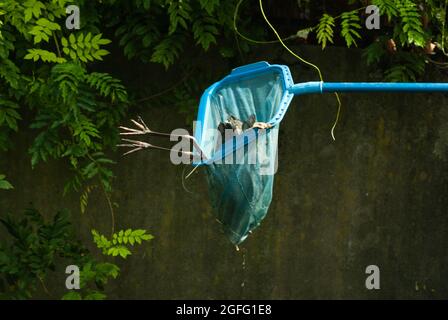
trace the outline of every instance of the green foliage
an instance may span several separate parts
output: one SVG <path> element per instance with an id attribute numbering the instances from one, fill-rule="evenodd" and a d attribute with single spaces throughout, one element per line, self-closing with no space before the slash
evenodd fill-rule
<path id="1" fill-rule="evenodd" d="M 228 49 L 224 54 L 228 56 L 234 56 L 235 50 L 234 46 L 233 21 L 233 13 L 238 0 L 221 1 L 217 0 L 159 0 L 147 1 L 135 0 L 126 5 L 118 5 L 113 8 L 115 15 L 122 16 L 125 23 L 119 23 L 119 19 L 115 18 L 117 28 L 115 33 L 120 39 L 119 44 L 123 46 L 125 55 L 129 58 L 137 58 L 144 62 L 160 63 L 167 68 L 171 66 L 178 60 L 182 58 L 181 52 L 194 43 L 206 51 L 213 45 L 217 45 L 217 38 L 220 34 L 220 46 Z"/>
<path id="2" fill-rule="evenodd" d="M 14 46 L 10 43 L 4 46 L 3 55 L 2 63 L 0 65 L 0 76 L 12 90 L 21 90 L 20 83 L 21 78 L 19 69 L 15 63 L 7 58 L 9 54 L 8 50 Z"/>
<path id="3" fill-rule="evenodd" d="M 88 179 L 92 179 L 94 177 L 98 177 L 104 189 L 109 192 L 111 191 L 112 187 L 110 183 L 111 179 L 114 177 L 113 172 L 106 166 L 116 163 L 109 159 L 101 152 L 97 152 L 92 154 L 90 158 L 91 162 L 84 166 L 81 170 L 82 175 Z"/>
<path id="4" fill-rule="evenodd" d="M 71 174 L 63 192 L 80 192 L 80 212 L 85 213 L 92 190 L 97 189 L 104 193 L 112 211 L 117 206 L 111 199 L 114 172 L 111 153 L 119 140 L 117 126 L 127 115 L 130 107 L 139 108 L 140 104 L 128 100 L 138 100 L 147 93 L 158 98 L 146 102 L 159 107 L 173 106 L 190 121 L 203 89 L 218 76 L 209 70 L 200 68 L 205 52 L 215 52 L 225 58 L 229 65 L 238 65 L 245 59 L 244 54 L 250 50 L 249 42 L 236 38 L 233 28 L 233 16 L 238 0 L 129 0 L 77 1 L 82 13 L 81 30 L 70 31 L 65 28 L 65 7 L 75 1 L 61 0 L 2 0 L 0 4 L 0 151 L 13 147 L 11 137 L 18 131 L 30 127 L 35 137 L 29 142 L 29 156 L 33 167 L 52 159 L 64 161 L 69 165 Z M 443 1 L 373 0 L 372 3 L 378 5 L 382 16 L 380 30 L 368 31 L 363 27 L 363 10 L 353 10 L 359 2 L 347 1 L 347 6 L 336 11 L 323 13 L 316 28 L 301 28 L 301 38 L 307 38 L 309 32 L 315 31 L 318 44 L 324 48 L 330 44 L 352 46 L 366 44 L 365 57 L 369 65 L 382 71 L 388 81 L 415 81 L 422 75 L 429 60 L 425 48 L 430 40 L 444 52 L 448 41 L 444 28 L 446 17 Z M 52 235 L 50 240 L 43 238 L 41 230 L 47 223 L 24 222 L 25 227 L 12 221 L 6 221 L 16 229 L 25 228 L 19 240 L 14 236 L 14 244 L 24 241 L 19 248 L 1 246 L 0 253 L 1 278 L 8 294 L 17 297 L 29 297 L 52 264 L 52 256 L 67 255 L 61 239 L 68 245 L 75 242 L 73 235 Z M 128 92 L 127 88 L 114 74 L 103 71 L 118 60 L 102 65 L 102 60 L 110 59 L 108 50 L 112 39 L 126 58 L 145 63 L 156 63 L 168 68 L 175 66 L 182 75 L 182 82 L 166 83 L 147 83 L 147 92 Z M 80 264 L 84 288 L 80 291 L 70 291 L 63 299 L 104 299 L 101 287 L 105 279 L 115 278 L 119 273 L 116 266 L 83 260 Z M 126 257 L 131 253 L 131 247 L 139 241 L 148 241 L 152 237 L 140 229 L 115 233 L 110 240 L 99 233 L 94 234 L 95 243 L 106 255 Z M 260 23 L 252 5 L 247 3 L 240 11 L 239 29 L 250 36 L 272 38 L 268 27 Z M 0 175 L 0 189 L 11 188 L 4 175 Z M 274 22 L 283 30 L 289 30 L 290 24 L 280 22 L 288 19 L 279 19 Z M 308 19 L 309 25 L 315 23 L 316 15 Z M 79 255 L 72 253 L 73 259 L 81 259 Z M 397 48 L 391 49 L 388 45 L 393 42 Z M 170 92 L 163 96 L 159 91 Z M 26 256 L 28 249 L 33 256 Z M 53 222 L 62 230 L 60 223 Z"/>
<path id="5" fill-rule="evenodd" d="M 416 81 L 418 76 L 424 73 L 425 67 L 425 60 L 419 55 L 412 53 L 403 52 L 399 54 L 396 58 L 397 62 L 393 64 L 390 68 L 386 70 L 385 75 L 385 80 L 393 82 L 411 82 Z"/>
<path id="6" fill-rule="evenodd" d="M 220 4 L 220 0 L 199 0 L 201 8 L 201 9 L 205 9 L 208 14 L 211 15 L 214 13 L 215 9 L 217 9 Z"/>
<path id="7" fill-rule="evenodd" d="M 385 40 L 384 38 L 380 38 L 373 42 L 366 48 L 364 52 L 364 56 L 368 65 L 372 65 L 377 64 L 383 59 L 386 54 L 385 45 Z"/>
<path id="8" fill-rule="evenodd" d="M 32 60 L 35 62 L 39 61 L 37 60 L 41 60 L 44 62 L 62 63 L 66 62 L 66 59 L 59 57 L 54 53 L 47 50 L 39 49 L 28 49 L 28 54 L 23 58 L 26 60 Z"/>
<path id="9" fill-rule="evenodd" d="M 422 13 L 418 6 L 418 2 L 411 0 L 376 0 L 372 3 L 380 8 L 380 15 L 387 16 L 388 21 L 393 23 L 393 29 L 394 37 L 401 41 L 402 46 L 407 46 L 414 45 L 418 47 L 425 47 L 427 37 L 423 28 L 422 17 Z M 318 42 L 324 49 L 328 42 L 333 43 L 335 22 L 336 19 L 341 19 L 341 34 L 345 41 L 347 46 L 356 45 L 355 38 L 361 39 L 362 37 L 359 31 L 361 28 L 360 10 L 349 11 L 344 12 L 335 18 L 325 13 L 322 16 L 317 27 L 317 36 Z"/>
<path id="10" fill-rule="evenodd" d="M 42 2 L 34 0 L 29 0 L 24 3 L 25 10 L 24 11 L 24 22 L 26 22 L 30 21 L 33 17 L 37 19 L 38 18 L 39 18 L 43 9 L 44 11 L 46 7 Z"/>
<path id="11" fill-rule="evenodd" d="M 5 179 L 6 177 L 5 175 L 1 174 L 0 175 L 0 189 L 8 190 L 9 189 L 13 189 L 13 186 Z"/>
<path id="12" fill-rule="evenodd" d="M 175 62 L 174 61 L 179 57 L 182 47 L 182 42 L 183 38 L 177 34 L 173 34 L 175 35 L 170 35 L 165 38 L 158 44 L 154 48 L 154 53 L 152 54 L 151 61 L 156 63 L 160 63 L 164 65 L 166 69 Z"/>
<path id="13" fill-rule="evenodd" d="M 97 231 L 93 229 L 92 231 L 93 239 L 98 248 L 101 249 L 103 254 L 111 256 L 120 256 L 125 259 L 132 254 L 128 246 L 133 246 L 136 244 L 140 244 L 144 241 L 148 241 L 153 239 L 154 237 L 146 232 L 146 230 L 141 229 L 131 230 L 133 229 L 121 230 L 118 232 L 114 233 L 111 240 L 101 234 Z"/>
<path id="14" fill-rule="evenodd" d="M 333 43 L 333 37 L 334 33 L 333 29 L 335 25 L 334 18 L 331 16 L 327 14 L 323 14 L 323 15 L 320 20 L 317 29 L 317 38 L 318 42 L 322 47 L 323 50 L 326 46 L 328 42 Z"/>
<path id="15" fill-rule="evenodd" d="M 211 17 L 207 17 L 201 18 L 200 17 L 193 22 L 192 28 L 193 34 L 197 44 L 201 45 L 204 50 L 208 50 L 211 44 L 216 44 L 216 37 L 219 33 L 217 26 L 219 21 Z"/>
<path id="16" fill-rule="evenodd" d="M 80 271 L 80 286 L 81 290 L 72 290 L 63 295 L 62 300 L 103 300 L 107 297 L 103 291 L 110 278 L 115 279 L 119 276 L 120 270 L 117 265 L 110 263 L 97 263 L 89 262 L 84 265 Z"/>
<path id="17" fill-rule="evenodd" d="M 203 0 L 132 0 L 128 1 L 110 0 L 99 2 L 81 0 L 76 2 L 82 11 L 81 30 L 71 31 L 65 28 L 65 7 L 75 2 L 66 0 L 3 0 L 0 4 L 0 151 L 13 146 L 10 138 L 16 131 L 30 128 L 34 135 L 29 144 L 30 163 L 34 167 L 51 159 L 67 162 L 71 173 L 63 192 L 80 192 L 80 211 L 85 214 L 92 190 L 97 189 L 104 193 L 112 213 L 116 205 L 111 198 L 113 177 L 111 153 L 119 140 L 117 127 L 126 115 L 130 103 L 125 85 L 117 78 L 98 65 L 101 61 L 108 58 L 110 40 L 103 38 L 104 34 L 121 46 L 126 57 L 160 64 L 168 68 L 182 60 L 188 61 L 181 65 L 188 69 L 192 65 L 191 58 L 185 58 L 184 52 L 197 50 L 204 52 L 217 45 L 220 35 L 220 52 L 227 57 L 233 57 L 238 53 L 232 28 L 235 1 Z M 0 286 L 4 294 L 18 298 L 30 298 L 52 269 L 56 268 L 56 259 L 67 259 L 81 267 L 82 290 L 68 292 L 63 299 L 105 299 L 102 287 L 109 279 L 118 277 L 119 268 L 112 264 L 95 262 L 77 241 L 70 230 L 68 218 L 58 215 L 52 223 L 47 223 L 35 213 L 32 220 L 28 217 L 18 223 L 11 219 L 4 222 L 15 239 L 10 246 L 2 245 L 0 252 Z M 105 255 L 127 258 L 133 245 L 151 240 L 152 236 L 141 229 L 129 230 L 113 234 Z M 171 101 L 173 105 L 191 110 L 204 86 L 195 82 L 175 88 Z M 12 187 L 0 174 L 0 189 L 8 189 Z M 247 43 L 240 43 L 238 49 L 244 52 L 249 49 Z M 149 84 L 149 89 L 157 89 L 157 84 Z M 50 229 L 60 231 L 49 234 Z"/>
<path id="18" fill-rule="evenodd" d="M 114 177 L 114 174 L 109 165 L 114 164 L 114 162 L 106 157 L 101 151 L 88 156 L 90 161 L 83 162 L 82 165 L 75 161 L 74 165 L 77 170 L 77 174 L 66 185 L 64 191 L 64 195 L 71 191 L 75 191 L 78 192 L 82 190 L 83 184 L 86 180 L 91 180 L 96 179 L 103 190 L 106 194 L 107 200 L 110 201 L 110 197 L 109 195 L 112 190 L 112 186 L 111 182 Z M 80 204 L 81 214 L 85 213 L 88 203 L 89 195 L 95 187 L 99 186 L 95 184 L 86 186 L 80 197 Z"/>
<path id="19" fill-rule="evenodd" d="M 18 220 L 9 216 L 5 219 L 0 220 L 13 240 L 8 244 L 4 243 L 0 244 L 0 298 L 15 299 L 21 299 L 32 298 L 40 284 L 46 290 L 45 281 L 51 272 L 55 271 L 65 273 L 65 266 L 72 264 L 80 266 L 80 291 L 70 291 L 64 295 L 62 299 L 75 299 L 96 300 L 105 299 L 104 287 L 110 279 L 114 279 L 118 277 L 120 270 L 115 264 L 104 262 L 96 262 L 90 255 L 87 249 L 73 237 L 73 228 L 69 220 L 69 216 L 67 211 L 58 212 L 48 223 L 37 210 L 32 208 L 25 211 L 24 218 Z"/>
<path id="20" fill-rule="evenodd" d="M 115 35 L 120 38 L 119 45 L 123 47 L 124 54 L 130 59 L 137 57 L 144 62 L 148 62 L 152 54 L 154 46 L 158 44 L 161 38 L 162 31 L 157 20 L 155 18 L 155 14 L 161 13 L 160 7 L 153 10 L 154 14 L 147 16 L 143 14 L 131 14 L 125 18 L 125 22 L 118 26 L 115 32 Z"/>
<path id="21" fill-rule="evenodd" d="M 346 12 L 341 15 L 341 24 L 342 28 L 341 33 L 342 37 L 345 39 L 347 47 L 351 47 L 352 44 L 357 46 L 356 39 L 361 39 L 361 36 L 357 30 L 361 29 L 360 19 L 356 11 L 352 11 L 350 12 Z"/>
<path id="22" fill-rule="evenodd" d="M 121 81 L 106 73 L 88 72 L 86 65 L 94 61 L 102 60 L 108 53 L 103 47 L 111 42 L 103 37 L 93 26 L 85 25 L 85 29 L 72 33 L 63 28 L 65 21 L 65 7 L 71 1 L 59 0 L 28 0 L 24 2 L 12 0 L 5 0 L 2 4 L 2 36 L 0 40 L 0 82 L 0 149 L 6 149 L 9 131 L 17 131 L 22 111 L 31 115 L 31 128 L 37 131 L 36 136 L 29 149 L 32 165 L 51 159 L 68 159 L 73 171 L 73 177 L 66 186 L 66 190 L 79 188 L 86 180 L 98 177 L 110 190 L 111 181 L 105 181 L 106 177 L 114 176 L 110 170 L 96 168 L 97 175 L 93 175 L 88 166 L 93 161 L 91 155 L 105 150 L 115 145 L 118 140 L 117 126 L 123 117 L 128 103 L 127 92 Z M 17 48 L 21 49 L 11 54 Z"/>
<path id="23" fill-rule="evenodd" d="M 17 121 L 21 119 L 21 117 L 19 113 L 18 112 L 19 107 L 15 102 L 5 99 L 0 96 L 0 126 L 4 125 L 5 124 L 11 129 L 15 131 L 19 130 L 18 129 L 18 126 Z"/>
<path id="24" fill-rule="evenodd" d="M 425 71 L 426 62 L 431 61 L 426 55 L 435 53 L 427 50 L 428 45 L 437 46 L 445 54 L 446 41 L 440 33 L 445 34 L 444 28 L 445 22 L 445 2 L 436 0 L 426 1 L 424 6 L 419 0 L 373 0 L 371 3 L 379 7 L 381 20 L 381 27 L 376 33 L 374 40 L 366 46 L 364 57 L 366 58 L 367 64 L 380 69 L 386 81 L 416 81 Z M 318 25 L 312 29 L 317 33 L 318 43 L 324 48 L 335 41 L 335 20 L 341 19 L 341 35 L 347 47 L 356 46 L 358 41 L 367 39 L 374 33 L 365 31 L 362 27 L 361 15 L 364 10 L 360 9 L 346 11 L 333 18 L 327 13 L 323 14 Z"/>
<path id="25" fill-rule="evenodd" d="M 8 233 L 12 238 L 9 244 L 4 243 L 0 244 L 0 297 L 18 299 L 31 298 L 39 283 L 44 281 L 49 271 L 56 270 L 56 262 L 58 258 L 64 258 L 75 264 L 81 265 L 88 260 L 87 251 L 73 236 L 68 213 L 64 211 L 58 212 L 50 222 L 46 222 L 40 213 L 32 208 L 26 210 L 24 216 L 21 220 L 14 219 L 10 216 L 0 220 Z"/>
<path id="26" fill-rule="evenodd" d="M 402 45 L 413 44 L 419 47 L 424 47 L 426 43 L 423 29 L 421 12 L 415 2 L 410 0 L 401 0 L 396 2 L 396 6 L 398 10 L 401 23 L 395 25 L 395 29 L 394 32 L 395 36 L 399 38 L 402 44 Z"/>
<path id="27" fill-rule="evenodd" d="M 73 61 L 80 60 L 86 63 L 89 61 L 99 60 L 103 61 L 102 57 L 109 54 L 109 51 L 101 48 L 100 46 L 109 44 L 111 41 L 107 39 L 102 38 L 102 34 L 98 34 L 94 36 L 90 32 L 85 35 L 84 33 L 79 33 L 77 38 L 72 32 L 68 38 L 62 37 L 61 41 L 63 48 L 63 53 L 70 57 Z"/>
<path id="28" fill-rule="evenodd" d="M 178 0 L 170 0 L 166 2 L 168 3 L 168 8 L 167 12 L 169 16 L 169 29 L 168 34 L 172 34 L 177 31 L 179 25 L 185 29 L 188 29 L 187 22 L 191 21 L 191 15 L 192 9 L 188 1 Z"/>
<path id="29" fill-rule="evenodd" d="M 386 15 L 388 19 L 390 22 L 392 18 L 397 16 L 398 14 L 398 10 L 396 6 L 396 0 L 373 0 L 372 3 L 378 7 L 381 15 Z"/>
<path id="30" fill-rule="evenodd" d="M 127 103 L 127 93 L 125 87 L 122 85 L 120 80 L 113 78 L 110 74 L 94 72 L 87 75 L 85 79 L 87 84 L 92 88 L 97 90 L 104 98 L 109 98 L 113 102 L 118 101 L 122 103 Z"/>
<path id="31" fill-rule="evenodd" d="M 53 32 L 57 30 L 61 30 L 61 27 L 56 23 L 52 22 L 45 18 L 41 18 L 36 21 L 36 25 L 33 26 L 29 32 L 29 34 L 33 35 L 34 39 L 34 44 L 39 44 L 42 40 L 49 43 L 50 38 L 53 34 Z"/>
<path id="32" fill-rule="evenodd" d="M 124 108 L 127 101 L 127 93 L 120 81 L 105 73 L 89 73 L 79 64 L 71 62 L 56 65 L 52 67 L 49 79 L 46 83 L 34 82 L 35 90 L 35 100 L 45 102 L 45 107 L 38 110 L 36 118 L 31 127 L 40 131 L 30 149 L 33 167 L 40 161 L 45 161 L 51 158 L 68 158 L 75 173 L 75 184 L 69 184 L 66 189 L 78 190 L 84 181 L 98 176 L 107 189 L 110 190 L 111 179 L 114 175 L 104 165 L 113 163 L 104 157 L 103 146 L 108 140 L 103 138 L 103 134 L 111 132 L 115 133 L 117 123 L 124 114 Z M 118 137 L 109 140 L 109 146 L 115 145 Z M 67 131 L 72 134 L 68 138 L 65 134 Z"/>
<path id="33" fill-rule="evenodd" d="M 96 186 L 95 185 L 93 186 L 87 186 L 82 194 L 80 198 L 80 210 L 81 214 L 84 214 L 86 210 L 88 203 L 90 194 L 92 191 Z"/>

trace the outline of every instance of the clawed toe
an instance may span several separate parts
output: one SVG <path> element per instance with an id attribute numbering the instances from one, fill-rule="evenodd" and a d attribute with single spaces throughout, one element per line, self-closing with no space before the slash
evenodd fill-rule
<path id="1" fill-rule="evenodd" d="M 263 129 L 268 129 L 272 127 L 272 125 L 268 123 L 262 122 L 255 122 L 252 127 L 254 128 Z"/>

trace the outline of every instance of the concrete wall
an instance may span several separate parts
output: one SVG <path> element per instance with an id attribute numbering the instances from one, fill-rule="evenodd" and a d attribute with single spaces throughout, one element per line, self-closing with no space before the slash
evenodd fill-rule
<path id="1" fill-rule="evenodd" d="M 442 94 L 342 94 L 343 108 L 334 143 L 329 132 L 337 109 L 334 95 L 318 95 L 295 98 L 280 129 L 279 171 L 276 176 L 273 202 L 265 221 L 244 243 L 239 253 L 222 234 L 209 205 L 205 179 L 201 171 L 186 183 L 191 194 L 183 189 L 181 179 L 183 168 L 171 165 L 167 154 L 155 151 L 141 152 L 118 160 L 114 197 L 120 206 L 117 212 L 118 228 L 137 227 L 148 228 L 156 237 L 152 243 L 139 248 L 125 263 L 119 262 L 123 274 L 109 285 L 110 298 L 153 299 L 240 299 L 415 298 L 448 298 L 448 195 L 447 164 L 436 158 L 433 152 L 440 126 L 444 123 L 441 110 L 447 107 L 447 98 Z M 20 211 L 31 201 L 42 211 L 50 214 L 59 208 L 71 207 L 81 238 L 90 243 L 89 229 L 94 227 L 106 233 L 110 228 L 110 220 L 104 198 L 94 192 L 86 215 L 80 216 L 77 196 L 61 197 L 67 167 L 61 163 L 47 163 L 31 171 L 26 149 L 32 136 L 23 130 L 16 138 L 16 147 L 2 162 L 9 179 L 16 186 L 14 191 L 0 193 L 1 214 Z M 319 48 L 303 47 L 298 50 L 321 67 L 327 81 L 357 81 L 370 80 L 359 51 L 331 48 L 323 52 Z M 316 79 L 315 72 L 302 66 L 279 50 L 267 47 L 266 52 L 258 52 L 259 59 L 290 64 L 296 82 Z M 175 112 L 159 109 L 147 109 L 142 115 L 155 128 L 167 131 L 184 125 L 184 119 Z M 372 264 L 379 265 L 381 272 L 381 289 L 370 291 L 365 288 L 365 268 Z M 64 282 L 52 283 L 52 290 L 62 290 Z M 143 78 L 144 70 L 134 76 Z"/>

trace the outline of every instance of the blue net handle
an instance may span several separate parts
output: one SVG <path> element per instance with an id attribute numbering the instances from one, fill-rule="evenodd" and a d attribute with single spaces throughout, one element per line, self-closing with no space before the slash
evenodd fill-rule
<path id="1" fill-rule="evenodd" d="M 448 83 L 399 83 L 377 82 L 306 82 L 304 83 L 299 83 L 295 84 L 288 89 L 289 92 L 295 95 L 300 95 L 312 93 L 324 93 L 347 92 L 416 92 L 448 92 Z"/>

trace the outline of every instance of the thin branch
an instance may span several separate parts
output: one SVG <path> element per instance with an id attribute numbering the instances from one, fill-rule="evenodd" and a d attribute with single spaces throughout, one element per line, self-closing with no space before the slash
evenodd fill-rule
<path id="1" fill-rule="evenodd" d="M 101 186 L 105 196 L 110 210 L 111 216 L 111 237 L 113 236 L 115 228 L 115 215 L 113 205 L 111 201 L 110 195 L 107 192 L 104 186 L 100 181 Z"/>
<path id="2" fill-rule="evenodd" d="M 161 96 L 173 90 L 178 86 L 187 80 L 187 78 L 191 75 L 192 71 L 191 69 L 190 71 L 185 74 L 181 79 L 173 85 L 159 92 L 143 98 L 137 100 L 133 102 L 134 104 L 139 103 L 150 100 L 157 97 Z"/>
<path id="3" fill-rule="evenodd" d="M 50 292 L 46 286 L 43 279 L 39 276 L 38 277 L 38 278 L 44 291 L 50 298 L 54 298 L 54 297 Z"/>
<path id="4" fill-rule="evenodd" d="M 102 183 L 101 179 L 99 179 L 99 183 L 102 189 L 109 207 L 111 215 L 111 237 L 114 233 L 115 227 L 115 215 L 113 205 L 110 196 L 106 190 L 103 183 Z M 89 154 L 87 154 L 88 158 L 92 161 L 97 164 L 97 161 Z"/>
<path id="5" fill-rule="evenodd" d="M 57 51 L 59 58 L 61 58 L 62 57 L 58 41 L 55 34 L 53 32 L 53 38 L 55 42 Z"/>

